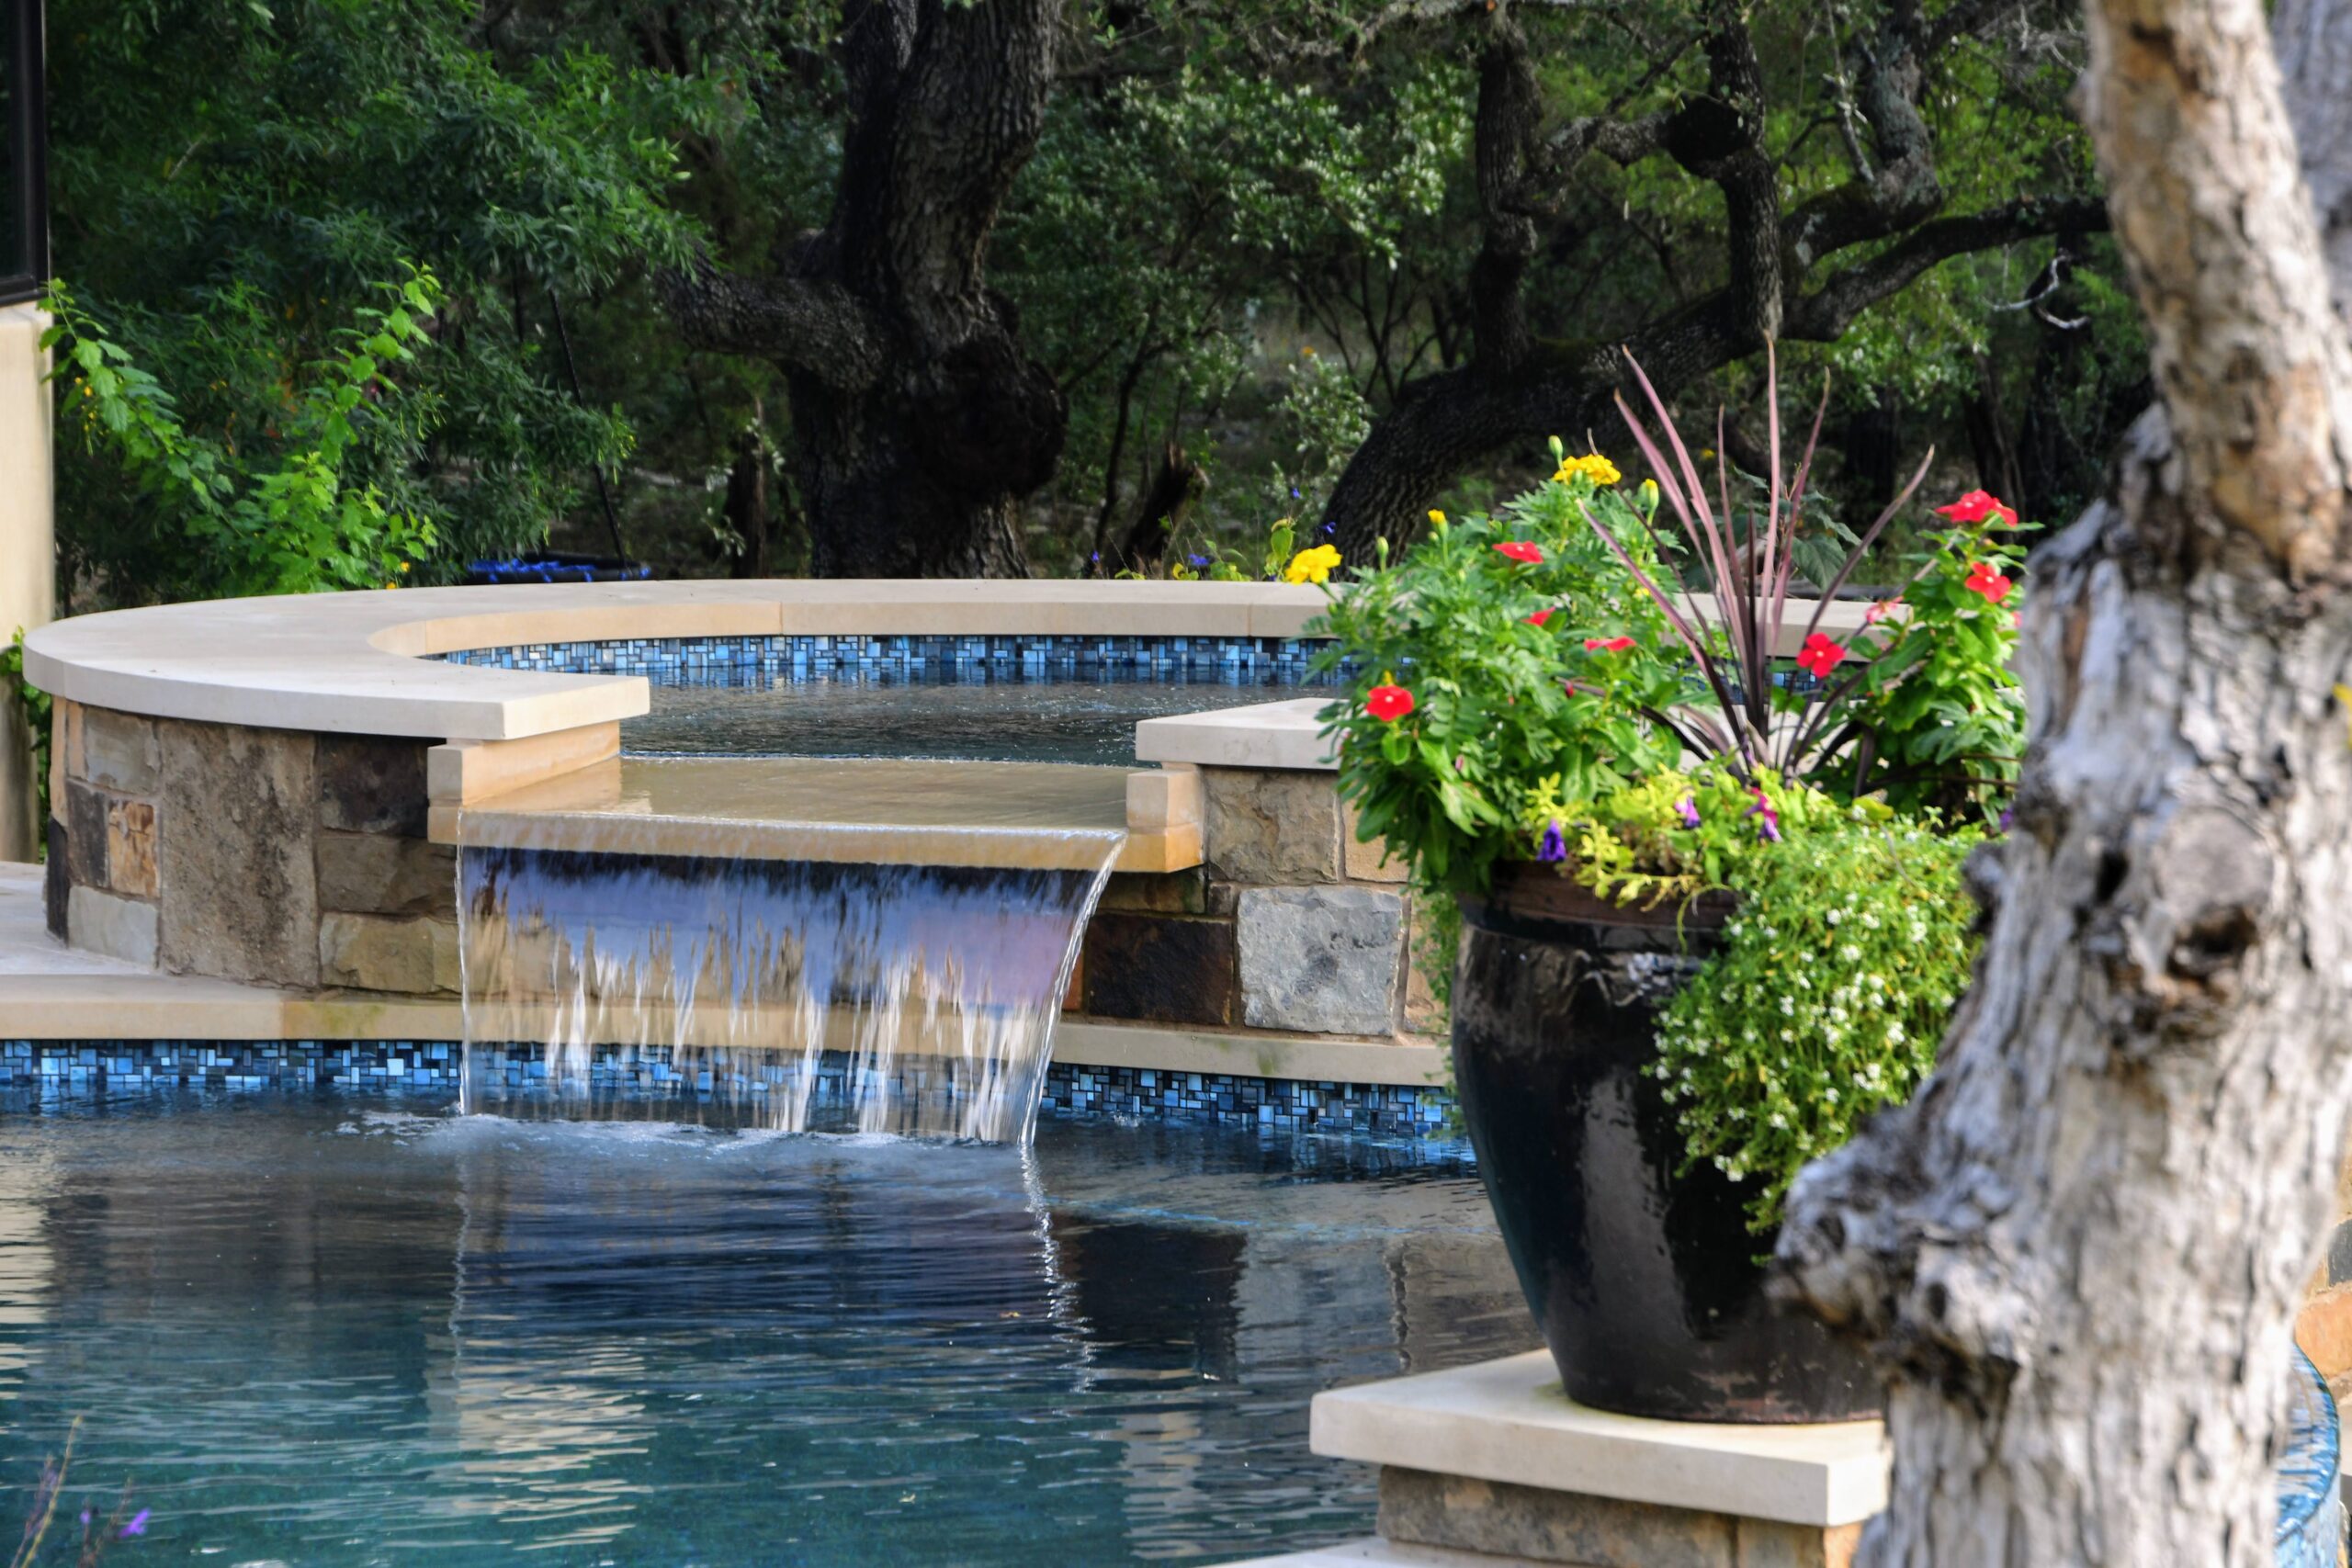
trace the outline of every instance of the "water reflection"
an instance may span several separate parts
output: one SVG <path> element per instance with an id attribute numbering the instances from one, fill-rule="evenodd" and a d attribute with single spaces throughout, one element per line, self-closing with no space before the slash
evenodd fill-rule
<path id="1" fill-rule="evenodd" d="M 277 1101 L 181 1114 L 111 1111 L 0 1123 L 0 1358 L 6 1474 L 24 1484 L 75 1413 L 88 1417 L 76 1484 L 107 1502 L 129 1474 L 166 1551 L 220 1551 L 227 1562 L 494 1563 L 537 1550 L 556 1562 L 1104 1563 L 1272 1549 L 1358 1534 L 1370 1524 L 1368 1477 L 1306 1453 L 1306 1400 L 1327 1384 L 1526 1348 L 1532 1339 L 1474 1181 L 1460 1170 L 1198 1132 L 1046 1124 L 1033 1151 L 605 1125 L 356 1114 L 348 1106 Z"/>

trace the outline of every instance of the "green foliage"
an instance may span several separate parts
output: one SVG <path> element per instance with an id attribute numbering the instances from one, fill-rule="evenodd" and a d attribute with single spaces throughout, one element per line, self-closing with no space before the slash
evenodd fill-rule
<path id="1" fill-rule="evenodd" d="M 631 450 L 630 426 L 611 408 L 582 407 L 548 351 L 549 288 L 573 305 L 684 251 L 689 230 L 668 206 L 678 175 L 673 134 L 718 118 L 718 84 L 639 73 L 589 51 L 554 49 L 502 62 L 480 39 L 476 8 L 449 0 L 301 0 L 273 7 L 116 0 L 55 0 L 50 10 L 52 170 L 58 273 L 108 341 L 172 396 L 171 416 L 233 457 L 274 468 L 289 389 L 348 349 L 342 334 L 413 261 L 439 280 L 434 347 L 400 369 L 401 420 L 388 421 L 374 392 L 341 463 L 342 491 L 375 490 L 389 515 L 433 521 L 438 551 L 416 558 L 417 580 L 446 581 L 470 556 L 530 547 L 580 499 L 593 465 L 613 466 Z M 153 514 L 153 476 L 129 468 L 128 448 L 112 441 L 65 445 L 58 471 L 62 584 L 79 609 L 300 579 L 302 569 L 264 570 L 229 551 L 237 581 L 209 579 L 184 553 L 183 517 Z M 322 564 L 325 581 L 366 575 L 346 560 Z M 288 504 L 316 508 L 291 491 L 319 480 L 287 472 Z"/>
<path id="2" fill-rule="evenodd" d="M 1740 896 L 1739 914 L 1726 925 L 1724 945 L 1675 996 L 1661 1018 L 1654 1074 L 1677 1109 L 1689 1162 L 1711 1162 L 1735 1179 L 1757 1183 L 1747 1201 L 1750 1226 L 1760 1233 L 1777 1224 L 1785 1191 L 1804 1164 L 1845 1144 L 1869 1112 L 1906 1099 L 1929 1068 L 1952 1003 L 1966 987 L 1977 947 L 1960 867 L 1979 835 L 1900 821 L 1876 823 L 1853 809 L 1827 812 L 1779 844 L 1749 846 L 1727 863 L 1723 884 Z"/>
<path id="3" fill-rule="evenodd" d="M 1928 1068 L 1951 1003 L 1966 986 L 1978 944 L 1960 871 L 1982 832 L 1969 824 L 1950 830 L 1935 817 L 1901 818 L 1877 800 L 1848 801 L 1763 773 L 1745 782 L 1719 764 L 1651 774 L 1588 800 L 1558 802 L 1554 818 L 1569 852 L 1561 872 L 1625 903 L 1684 903 L 1705 891 L 1730 890 L 1738 900 L 1719 948 L 1676 994 L 1660 1019 L 1655 1077 L 1663 1081 L 1685 1137 L 1686 1165 L 1712 1163 L 1736 1181 L 1755 1180 L 1747 1203 L 1751 1229 L 1770 1230 L 1789 1184 L 1804 1163 L 1844 1144 L 1868 1112 L 1906 1098 Z"/>
<path id="4" fill-rule="evenodd" d="M 0 648 L 0 694 L 15 705 L 29 742 L 37 807 L 36 822 L 47 823 L 50 815 L 49 762 L 51 737 L 52 699 L 49 694 L 32 685 L 24 675 L 25 631 L 17 626 L 9 644 Z"/>
<path id="5" fill-rule="evenodd" d="M 1914 554 L 1899 603 L 1876 622 L 1885 641 L 1869 660 L 1849 705 L 1849 720 L 1871 737 L 1875 755 L 1859 781 L 1906 811 L 1932 806 L 1996 817 L 2016 777 L 2024 747 L 2025 708 L 2018 677 L 2011 667 L 2016 648 L 2014 591 L 1997 604 L 1969 585 L 1973 573 L 1986 566 L 2002 577 L 2020 575 L 2026 552 L 2022 529 L 1989 519 L 1956 525 Z"/>
<path id="6" fill-rule="evenodd" d="M 1589 795 L 1620 778 L 1671 763 L 1679 748 L 1642 710 L 1678 696 L 1683 675 L 1664 652 L 1670 637 L 1664 616 L 1617 562 L 1583 515 L 1588 505 L 1635 560 L 1654 562 L 1648 527 L 1632 503 L 1582 474 L 1540 485 L 1494 514 L 1450 522 L 1434 513 L 1432 529 L 1400 560 L 1366 573 L 1337 592 L 1315 628 L 1334 639 L 1317 667 L 1343 674 L 1342 696 L 1321 714 L 1338 746 L 1340 794 L 1356 804 L 1363 838 L 1385 837 L 1405 855 L 1424 888 L 1480 891 L 1497 858 L 1523 852 L 1518 833 L 1534 801 Z M 1414 711 L 1397 721 L 1378 720 L 1364 706 L 1372 687 L 1403 682 L 1414 694 Z M 1498 549 L 1502 544 L 1532 546 L 1541 559 L 1522 564 Z M 1629 637 L 1625 649 L 1584 646 Z"/>
<path id="7" fill-rule="evenodd" d="M 432 273 L 419 270 L 402 283 L 381 285 L 386 308 L 360 310 L 356 325 L 335 333 L 338 353 L 312 367 L 309 385 L 285 388 L 270 422 L 243 442 L 187 430 L 175 398 L 58 285 L 45 301 L 55 321 L 42 344 L 57 353 L 66 415 L 87 450 L 112 455 L 139 483 L 151 538 L 161 558 L 149 568 L 147 580 L 191 593 L 251 594 L 394 586 L 435 543 L 430 522 L 388 507 L 379 488 L 349 477 L 367 445 L 414 445 L 431 425 L 431 404 L 404 391 L 390 372 L 413 362 L 442 294 Z M 232 303 L 249 309 L 250 297 L 233 295 Z"/>

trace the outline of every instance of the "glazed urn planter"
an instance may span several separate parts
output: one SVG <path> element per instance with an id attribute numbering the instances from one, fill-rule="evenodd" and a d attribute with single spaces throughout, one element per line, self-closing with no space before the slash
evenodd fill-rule
<path id="1" fill-rule="evenodd" d="M 1605 900 L 1544 864 L 1504 865 L 1486 898 L 1464 898 L 1464 932 L 1453 998 L 1453 1047 L 1457 1092 L 1484 1183 L 1524 1292 L 1573 1401 L 1602 1411 L 1686 1421 L 1782 1424 L 1854 1419 L 1879 1414 L 1883 1388 L 1864 1360 L 1812 1318 L 1777 1313 L 1765 1298 L 1763 1264 L 1773 1239 L 1747 1229 L 1743 1189 L 1709 1164 L 1680 1172 L 1684 1139 L 1654 1077 L 1656 1014 L 1719 941 L 1732 907 L 1728 894 L 1644 912 Z"/>

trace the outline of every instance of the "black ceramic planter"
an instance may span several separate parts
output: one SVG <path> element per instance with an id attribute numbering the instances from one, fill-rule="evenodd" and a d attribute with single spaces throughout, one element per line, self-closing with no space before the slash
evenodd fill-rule
<path id="1" fill-rule="evenodd" d="M 1452 1006 L 1457 1092 L 1490 1201 L 1525 1293 L 1573 1400 L 1597 1409 L 1669 1419 L 1747 1423 L 1829 1422 L 1877 1414 L 1883 1391 L 1865 1361 L 1810 1318 L 1776 1314 L 1765 1298 L 1759 1257 L 1770 1244 L 1745 1228 L 1743 1189 L 1709 1166 L 1678 1176 L 1683 1140 L 1649 1066 L 1655 1060 L 1655 1013 L 1715 942 L 1730 906 L 1719 897 L 1680 911 L 1636 912 L 1601 900 L 1544 866 L 1506 866 L 1486 900 L 1464 899 L 1464 930 Z"/>

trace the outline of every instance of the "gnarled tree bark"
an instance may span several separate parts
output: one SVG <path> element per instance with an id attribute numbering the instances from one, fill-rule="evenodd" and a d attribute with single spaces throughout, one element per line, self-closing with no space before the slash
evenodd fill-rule
<path id="1" fill-rule="evenodd" d="M 696 346 L 769 356 L 785 370 L 814 570 L 825 576 L 1021 576 L 1028 570 L 1015 511 L 1019 499 L 1051 479 L 1067 431 L 1067 407 L 1049 373 L 1024 352 L 1012 303 L 985 286 L 986 242 L 1014 175 L 1035 150 L 1050 89 L 1061 0 L 856 0 L 844 6 L 842 44 L 850 109 L 833 209 L 826 229 L 802 238 L 768 275 L 744 276 L 707 265 L 661 277 L 665 307 Z"/>
<path id="2" fill-rule="evenodd" d="M 2108 185 L 2115 231 L 2149 324 L 2159 404 L 2134 428 L 2109 495 L 2034 557 L 2023 651 L 2032 739 L 2010 835 L 1971 869 L 1990 911 L 1977 977 L 1951 1027 L 1938 1068 L 1911 1102 L 1799 1180 L 1779 1248 L 1788 1291 L 1874 1344 L 1891 1376 L 1894 1485 L 1863 1556 L 1879 1563 L 1980 1566 L 2068 1562 L 2248 1567 L 2271 1561 L 2272 1462 L 2294 1309 L 2328 1218 L 2352 1089 L 2352 750 L 2332 691 L 2352 658 L 2352 338 L 2330 298 L 2321 224 L 2299 166 L 2279 63 L 2297 105 L 2311 186 L 2333 220 L 2344 212 L 2346 103 L 2352 103 L 2352 4 L 2282 0 L 2275 58 L 2260 0 L 2093 0 L 2085 105 Z M 2352 268 L 2335 229 L 2334 299 L 2352 298 Z"/>
<path id="3" fill-rule="evenodd" d="M 1698 41 L 1707 64 L 1707 85 L 1668 111 L 1623 117 L 1612 109 L 1551 125 L 1510 0 L 1472 10 L 1484 28 L 1474 150 L 1483 241 L 1470 275 L 1477 311 L 1470 363 L 1409 383 L 1344 468 L 1325 511 L 1335 542 L 1351 562 L 1369 561 L 1379 537 L 1399 547 L 1414 535 L 1434 493 L 1463 470 L 1514 446 L 1613 428 L 1612 397 L 1634 392 L 1616 344 L 1539 339 L 1527 322 L 1522 283 L 1548 220 L 1560 219 L 1561 190 L 1585 158 L 1597 154 L 1626 165 L 1660 157 L 1720 191 L 1726 209 L 1725 280 L 1720 288 L 1625 335 L 1629 346 L 1664 396 L 1779 339 L 1833 341 L 1860 314 L 1950 257 L 2107 221 L 2100 204 L 2091 199 L 2025 198 L 1964 216 L 1939 216 L 1946 196 L 1919 105 L 1929 61 L 1958 39 L 1997 20 L 2000 0 L 1960 0 L 1931 19 L 1915 0 L 1894 0 L 1878 33 L 1852 47 L 1857 108 L 1868 135 L 1870 157 L 1849 183 L 1784 209 L 1765 131 L 1770 105 L 1747 14 L 1729 0 L 1708 0 Z"/>

